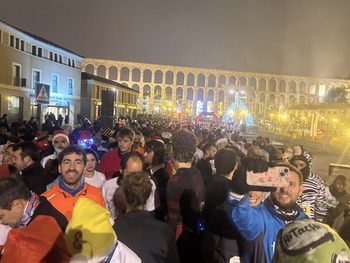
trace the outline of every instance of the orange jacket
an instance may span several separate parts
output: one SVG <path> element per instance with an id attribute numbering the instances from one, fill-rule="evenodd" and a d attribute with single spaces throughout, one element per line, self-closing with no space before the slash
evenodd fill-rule
<path id="1" fill-rule="evenodd" d="M 91 200 L 104 207 L 105 207 L 104 200 L 99 189 L 84 182 L 84 186 L 82 190 L 78 192 L 75 196 L 73 196 L 67 192 L 59 188 L 58 184 L 54 184 L 51 189 L 41 194 L 46 197 L 49 202 L 60 212 L 66 217 L 69 222 L 72 216 L 72 212 L 73 208 L 79 197 L 83 196 Z"/>

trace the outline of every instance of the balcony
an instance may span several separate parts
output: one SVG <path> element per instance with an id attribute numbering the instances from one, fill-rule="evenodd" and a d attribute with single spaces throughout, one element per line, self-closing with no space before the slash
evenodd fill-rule
<path id="1" fill-rule="evenodd" d="M 13 85 L 15 86 L 22 87 L 26 87 L 26 78 L 14 77 L 13 81 Z"/>

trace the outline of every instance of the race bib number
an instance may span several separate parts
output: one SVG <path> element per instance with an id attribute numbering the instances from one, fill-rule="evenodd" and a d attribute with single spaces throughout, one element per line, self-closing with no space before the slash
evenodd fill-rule
<path id="1" fill-rule="evenodd" d="M 311 209 L 309 205 L 305 206 L 302 207 L 305 213 L 305 214 L 309 216 L 311 213 Z"/>

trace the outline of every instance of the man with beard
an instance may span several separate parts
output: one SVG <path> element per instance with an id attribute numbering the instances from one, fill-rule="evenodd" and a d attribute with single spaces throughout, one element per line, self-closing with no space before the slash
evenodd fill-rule
<path id="1" fill-rule="evenodd" d="M 291 164 L 299 169 L 303 176 L 303 191 L 302 195 L 298 198 L 298 204 L 303 208 L 305 213 L 309 218 L 319 222 L 323 222 L 325 220 L 327 212 L 327 205 L 325 189 L 325 185 L 323 179 L 318 175 L 312 172 L 312 158 L 311 154 L 300 145 L 293 145 L 293 155 L 290 161 Z"/>
<path id="2" fill-rule="evenodd" d="M 333 182 L 330 186 L 326 186 L 326 195 L 327 205 L 328 209 L 327 210 L 326 223 L 337 231 L 338 231 L 340 223 L 342 222 L 343 216 L 349 216 L 350 200 L 350 194 L 347 190 L 347 179 L 345 175 L 339 175 L 335 177 Z"/>
<path id="3" fill-rule="evenodd" d="M 244 252 L 244 262 L 257 262 L 262 263 L 267 262 L 271 262 L 273 255 L 276 235 L 281 228 L 288 223 L 303 218 L 307 218 L 302 209 L 297 204 L 297 200 L 303 190 L 301 173 L 294 166 L 283 164 L 277 164 L 277 166 L 286 166 L 290 169 L 289 178 L 289 186 L 278 188 L 272 188 L 270 195 L 261 205 L 255 206 L 250 206 L 247 192 L 257 190 L 266 191 L 266 187 L 254 187 L 246 185 L 246 171 L 261 172 L 268 170 L 268 163 L 262 159 L 248 157 L 242 161 L 242 166 L 233 174 L 231 189 L 228 196 L 228 215 L 231 220 L 245 239 L 248 248 Z"/>
<path id="4" fill-rule="evenodd" d="M 203 158 L 198 161 L 196 165 L 196 167 L 201 173 L 205 187 L 207 188 L 212 178 L 213 174 L 213 170 L 210 161 L 213 160 L 217 150 L 214 144 L 205 144 L 202 150 L 203 150 Z"/>
<path id="5" fill-rule="evenodd" d="M 51 189 L 42 194 L 58 211 L 65 215 L 68 221 L 71 219 L 73 208 L 79 197 L 85 197 L 94 201 L 104 207 L 105 205 L 103 198 L 99 189 L 84 182 L 83 172 L 87 161 L 86 153 L 82 147 L 78 145 L 71 145 L 64 149 L 58 156 L 58 170 L 61 175 L 59 178 L 58 183 L 53 185 Z"/>

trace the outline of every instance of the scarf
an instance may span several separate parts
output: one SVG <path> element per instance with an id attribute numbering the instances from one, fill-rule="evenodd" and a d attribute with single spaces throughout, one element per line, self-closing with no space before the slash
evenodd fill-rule
<path id="1" fill-rule="evenodd" d="M 36 208 L 39 204 L 40 203 L 38 195 L 31 191 L 31 196 L 24 210 L 22 217 L 20 221 L 20 227 L 23 227 L 27 225 L 31 219 L 32 216 Z"/>
<path id="2" fill-rule="evenodd" d="M 59 179 L 58 184 L 61 189 L 67 192 L 73 196 L 74 196 L 80 191 L 84 188 L 84 177 L 82 176 L 79 187 L 76 189 L 72 189 L 67 187 L 63 181 L 61 176 Z"/>
<path id="3" fill-rule="evenodd" d="M 300 208 L 296 203 L 295 206 L 290 209 L 283 209 L 276 205 L 272 203 L 271 199 L 269 198 L 268 198 L 263 202 L 265 202 L 275 210 L 277 214 L 281 215 L 280 216 L 284 221 L 287 224 L 295 220 L 299 215 L 299 208 Z"/>

